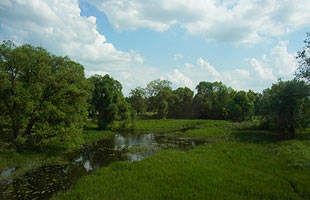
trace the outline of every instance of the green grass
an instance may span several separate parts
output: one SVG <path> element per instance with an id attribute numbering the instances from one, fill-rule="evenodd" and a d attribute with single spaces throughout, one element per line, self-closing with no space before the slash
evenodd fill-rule
<path id="1" fill-rule="evenodd" d="M 138 133 L 150 133 L 148 132 L 157 133 L 167 133 L 177 131 L 185 128 L 194 127 L 201 125 L 207 122 L 205 121 L 207 120 L 184 120 L 168 119 L 165 119 L 161 120 L 137 120 L 136 123 L 135 132 Z"/>
<path id="2" fill-rule="evenodd" d="M 119 162 L 98 170 L 95 174 L 84 177 L 68 192 L 54 196 L 53 199 L 280 199 L 310 199 L 310 148 L 308 136 L 310 132 L 303 132 L 302 137 L 298 139 L 289 141 L 278 141 L 276 135 L 271 132 L 248 130 L 240 130 L 232 129 L 229 122 L 221 121 L 204 121 L 198 129 L 188 130 L 184 132 L 166 133 L 178 135 L 182 137 L 200 138 L 211 142 L 187 152 L 172 150 L 164 150 L 140 162 Z M 141 121 L 141 126 L 151 128 L 152 126 L 161 127 L 157 124 L 164 124 L 167 128 L 166 121 L 148 121 Z"/>
<path id="3" fill-rule="evenodd" d="M 61 149 L 57 148 L 57 150 L 51 147 L 48 149 L 46 149 L 41 152 L 27 151 L 22 152 L 18 152 L 13 149 L 5 148 L 0 148 L 0 172 L 12 167 L 18 167 L 12 174 L 5 176 L 0 177 L 0 181 L 13 177 L 17 177 L 22 175 L 29 170 L 38 168 L 44 165 L 54 165 L 67 163 L 66 155 L 78 149 L 70 149 L 66 150 L 62 148 Z M 109 131 L 100 131 L 96 130 L 95 125 L 91 123 L 88 123 L 85 129 L 82 134 L 84 141 L 84 145 L 89 145 L 94 142 L 105 139 L 110 136 L 116 134 Z"/>
<path id="4" fill-rule="evenodd" d="M 66 163 L 65 155 L 78 149 L 72 149 L 68 150 L 60 149 L 56 150 L 51 147 L 43 152 L 32 152 L 28 151 L 22 152 L 18 152 L 12 149 L 10 149 L 6 148 L 0 148 L 0 172 L 12 167 L 18 167 L 11 175 L 7 176 L 0 177 L 0 180 L 19 176 L 25 173 L 26 171 L 37 168 L 44 165 L 59 164 Z M 185 128 L 197 126 L 206 122 L 207 121 L 201 120 L 138 120 L 137 125 L 136 132 L 153 132 L 162 133 Z M 84 145 L 88 145 L 116 134 L 115 132 L 107 131 L 100 131 L 96 129 L 97 126 L 92 121 L 88 121 L 84 130 L 82 134 L 84 141 Z M 0 147 L 4 146 L 1 142 Z"/>

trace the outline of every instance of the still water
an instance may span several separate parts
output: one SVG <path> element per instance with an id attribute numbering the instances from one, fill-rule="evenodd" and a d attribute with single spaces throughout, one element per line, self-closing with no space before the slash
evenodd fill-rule
<path id="1" fill-rule="evenodd" d="M 108 139 L 100 141 L 90 146 L 85 147 L 79 152 L 73 154 L 69 160 L 70 164 L 60 165 L 43 166 L 35 170 L 30 171 L 20 178 L 5 180 L 7 181 L 0 182 L 0 199 L 47 199 L 53 195 L 53 193 L 70 188 L 78 179 L 85 175 L 90 174 L 96 169 L 106 166 L 114 162 L 121 161 L 131 161 L 129 162 L 139 161 L 153 154 L 162 149 L 173 149 L 188 150 L 204 142 L 200 140 L 187 139 L 150 133 L 148 134 L 118 134 Z M 0 176 L 7 175 L 15 171 L 17 167 L 13 167 L 1 172 Z"/>

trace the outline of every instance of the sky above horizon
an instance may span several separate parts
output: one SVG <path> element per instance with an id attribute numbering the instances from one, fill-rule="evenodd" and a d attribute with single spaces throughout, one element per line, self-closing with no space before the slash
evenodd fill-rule
<path id="1" fill-rule="evenodd" d="M 297 65 L 295 57 L 297 52 L 303 48 L 303 41 L 310 30 L 310 1 L 293 0 L 152 0 L 7 0 L 0 0 L 0 40 L 13 40 L 20 45 L 26 43 L 34 45 L 41 45 L 49 51 L 60 56 L 68 56 L 73 60 L 84 64 L 86 77 L 95 74 L 108 74 L 122 83 L 124 95 L 128 95 L 130 90 L 138 86 L 145 87 L 148 82 L 157 79 L 171 80 L 174 88 L 187 86 L 193 90 L 200 81 L 221 81 L 225 84 L 237 90 L 253 90 L 259 92 L 269 87 L 279 79 L 288 80 L 293 78 Z"/>

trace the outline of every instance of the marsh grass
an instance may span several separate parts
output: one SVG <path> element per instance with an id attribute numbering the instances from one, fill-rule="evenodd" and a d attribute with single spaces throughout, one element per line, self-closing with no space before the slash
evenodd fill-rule
<path id="1" fill-rule="evenodd" d="M 22 152 L 17 151 L 12 148 L 0 148 L 0 173 L 12 167 L 17 167 L 12 173 L 5 176 L 0 176 L 0 181 L 20 176 L 24 174 L 27 171 L 38 168 L 44 165 L 59 165 L 68 163 L 68 160 L 66 159 L 67 155 L 79 149 L 76 148 L 66 149 L 61 147 L 55 146 L 51 146 L 48 148 L 44 148 L 41 152 L 31 151 L 20 151 Z M 102 140 L 115 134 L 110 131 L 100 131 L 96 130 L 96 125 L 90 121 L 85 128 L 82 134 L 84 141 L 84 145 L 90 145 L 97 141 Z"/>
<path id="2" fill-rule="evenodd" d="M 59 196 L 55 196 L 54 199 L 279 199 L 283 200 L 288 199 L 306 199 L 310 197 L 310 192 L 308 187 L 310 183 L 309 174 L 304 171 L 291 170 L 289 166 L 285 165 L 285 161 L 266 154 L 266 149 L 257 144 L 251 144 L 231 142 L 224 143 L 215 143 L 205 146 L 199 147 L 186 153 L 180 151 L 170 150 L 165 150 L 143 161 L 134 163 L 120 162 L 110 165 L 109 167 L 100 169 L 93 175 L 82 178 L 75 187 L 75 189 Z"/>
<path id="3" fill-rule="evenodd" d="M 164 119 L 162 120 L 137 120 L 136 122 L 136 126 L 134 132 L 137 133 L 167 133 L 176 131 L 189 128 L 191 127 L 194 128 L 201 125 L 206 123 L 208 121 L 204 120 L 182 120 L 168 119 Z"/>
<path id="4" fill-rule="evenodd" d="M 185 131 L 169 132 L 165 134 L 177 135 L 183 137 L 200 138 L 211 142 L 205 144 L 187 152 L 172 150 L 164 150 L 140 162 L 118 162 L 98 170 L 95 174 L 85 177 L 78 181 L 72 190 L 56 195 L 52 199 L 182 199 L 277 199 L 281 200 L 290 199 L 310 199 L 310 154 L 310 148 L 308 136 L 310 132 L 302 131 L 302 137 L 288 141 L 280 141 L 273 132 L 239 129 L 232 128 L 229 122 L 221 121 L 203 121 L 194 129 Z M 141 127 L 151 130 L 153 125 L 159 130 L 160 124 L 167 128 L 167 121 L 151 121 L 147 122 L 142 121 Z"/>

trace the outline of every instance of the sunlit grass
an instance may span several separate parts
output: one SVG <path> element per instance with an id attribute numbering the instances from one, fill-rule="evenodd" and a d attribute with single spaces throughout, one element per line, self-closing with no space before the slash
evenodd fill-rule
<path id="1" fill-rule="evenodd" d="M 95 174 L 82 178 L 71 191 L 55 196 L 54 199 L 280 199 L 310 199 L 310 154 L 310 148 L 308 136 L 310 132 L 302 131 L 303 136 L 295 140 L 285 141 L 279 141 L 275 133 L 266 131 L 233 129 L 229 122 L 221 121 L 204 121 L 195 129 L 185 131 L 169 132 L 165 134 L 172 134 L 184 137 L 198 138 L 209 141 L 205 144 L 187 152 L 172 150 L 164 150 L 140 162 L 129 163 L 125 162 L 119 162 L 98 170 Z M 152 121 L 141 121 L 144 127 L 158 126 L 166 123 L 166 121 Z"/>
<path id="2" fill-rule="evenodd" d="M 61 196 L 56 197 L 53 199 L 280 199 L 308 199 L 310 196 L 310 176 L 309 171 L 292 168 L 283 160 L 268 154 L 266 148 L 259 144 L 255 144 L 234 142 L 226 142 L 222 143 L 214 143 L 199 147 L 186 153 L 184 152 L 172 150 L 165 150 L 143 161 L 134 163 L 121 162 L 110 165 L 109 167 L 100 169 L 93 175 L 82 178 L 75 187 L 75 189 Z"/>
<path id="3" fill-rule="evenodd" d="M 194 127 L 198 126 L 207 122 L 207 120 L 181 120 L 169 119 L 165 119 L 163 120 L 137 120 L 136 123 L 135 132 L 140 133 L 150 133 L 148 132 L 157 133 L 166 133 L 180 130 L 185 128 Z"/>

